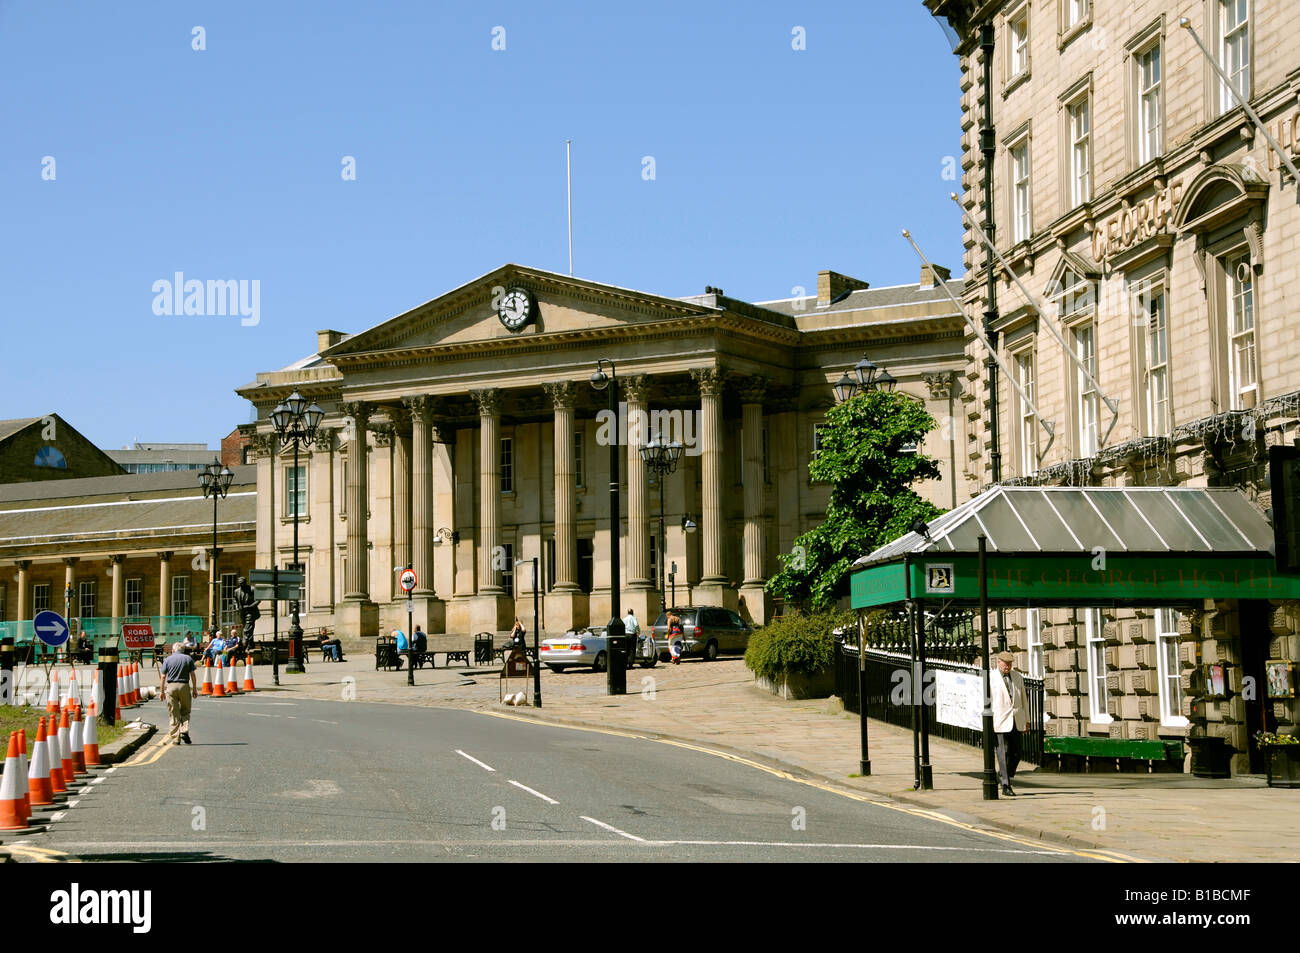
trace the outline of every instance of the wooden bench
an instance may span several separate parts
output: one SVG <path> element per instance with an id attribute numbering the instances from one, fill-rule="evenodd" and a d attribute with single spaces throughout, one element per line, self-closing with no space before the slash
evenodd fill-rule
<path id="1" fill-rule="evenodd" d="M 1120 739 L 1092 737 L 1048 736 L 1044 740 L 1043 771 L 1075 773 L 1182 773 L 1184 758 L 1183 742 L 1157 739 Z"/>

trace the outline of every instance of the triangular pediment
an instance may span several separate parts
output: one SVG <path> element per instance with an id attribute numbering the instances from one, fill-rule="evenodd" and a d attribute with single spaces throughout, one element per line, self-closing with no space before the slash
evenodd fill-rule
<path id="1" fill-rule="evenodd" d="M 348 338 L 323 353 L 325 361 L 341 362 L 383 353 L 497 344 L 514 340 L 579 333 L 597 334 L 640 324 L 650 325 L 720 314 L 726 309 L 694 300 L 684 301 L 516 265 L 508 264 L 382 323 Z M 529 322 L 511 330 L 497 311 L 504 297 L 514 288 L 524 288 L 532 302 Z"/>

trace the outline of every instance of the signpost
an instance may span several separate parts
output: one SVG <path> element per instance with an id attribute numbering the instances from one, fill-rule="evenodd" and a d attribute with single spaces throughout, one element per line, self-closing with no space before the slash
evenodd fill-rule
<path id="1" fill-rule="evenodd" d="M 278 610 L 275 603 L 280 600 L 292 600 L 298 598 L 304 581 L 304 572 L 295 570 L 282 570 L 275 567 L 269 570 L 253 569 L 249 572 L 249 583 L 253 586 L 256 598 L 260 601 L 270 601 L 272 605 L 273 631 L 272 659 L 273 667 L 273 684 L 279 687 L 278 646 Z"/>
<path id="2" fill-rule="evenodd" d="M 155 642 L 155 638 L 151 623 L 122 623 L 122 634 L 126 649 L 132 650 L 153 649 Z"/>
<path id="3" fill-rule="evenodd" d="M 49 646 L 57 648 L 67 642 L 70 632 L 67 622 L 62 616 L 51 610 L 43 610 L 34 617 L 33 628 L 37 638 Z"/>
<path id="4" fill-rule="evenodd" d="M 413 635 L 413 618 L 414 602 L 409 597 L 406 602 L 406 606 L 408 617 L 408 627 L 407 631 L 408 645 L 408 686 L 414 686 L 414 675 L 415 647 Z M 415 589 L 417 582 L 417 576 L 413 569 L 408 565 L 402 572 L 399 579 L 400 586 L 408 596 Z"/>

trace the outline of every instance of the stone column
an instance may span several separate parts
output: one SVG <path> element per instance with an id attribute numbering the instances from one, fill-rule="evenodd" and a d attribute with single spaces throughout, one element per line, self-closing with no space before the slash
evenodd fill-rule
<path id="1" fill-rule="evenodd" d="M 658 603 L 653 595 L 655 582 L 649 576 L 649 532 L 646 466 L 639 452 L 650 440 L 648 409 L 650 382 L 646 375 L 631 375 L 620 380 L 621 394 L 626 403 L 627 415 L 627 539 L 624 562 L 626 580 L 621 600 L 623 612 L 631 608 L 642 621 L 650 613 L 651 602 Z"/>
<path id="2" fill-rule="evenodd" d="M 78 561 L 78 557 L 63 557 L 63 562 L 65 566 L 65 584 L 64 588 L 65 600 L 65 617 L 70 618 L 79 614 L 76 610 L 77 605 L 76 582 L 76 572 L 75 567 Z"/>
<path id="3" fill-rule="evenodd" d="M 120 620 L 124 613 L 124 584 L 123 565 L 126 555 L 116 554 L 110 556 L 112 581 L 111 586 L 111 617 Z M 209 564 L 211 568 L 212 592 L 211 599 L 219 600 L 219 587 L 216 582 L 217 578 L 217 551 L 213 551 L 211 560 Z"/>
<path id="4" fill-rule="evenodd" d="M 305 608 L 319 618 L 332 614 L 336 599 L 335 559 L 336 483 L 333 467 L 334 461 L 334 440 L 338 432 L 334 427 L 318 427 L 308 462 L 311 469 L 311 478 L 307 481 L 313 492 L 307 508 L 311 519 L 311 546 L 308 558 L 310 590 L 309 594 L 310 606 Z"/>
<path id="5" fill-rule="evenodd" d="M 742 406 L 742 471 L 744 514 L 744 573 L 740 595 L 743 600 L 742 615 L 755 625 L 763 625 L 767 620 L 768 599 L 764 588 L 765 542 L 766 530 L 763 452 L 764 398 L 768 383 L 764 378 L 752 377 L 742 382 L 739 389 Z"/>
<path id="6" fill-rule="evenodd" d="M 700 387 L 701 399 L 700 439 L 702 472 L 702 510 L 699 528 L 702 552 L 702 576 L 693 600 L 698 604 L 721 605 L 735 609 L 736 593 L 728 585 L 725 568 L 725 529 L 723 523 L 723 415 L 722 400 L 725 383 L 725 373 L 716 368 L 693 369 L 692 374 Z"/>
<path id="7" fill-rule="evenodd" d="M 15 564 L 18 569 L 17 588 L 17 619 L 21 621 L 30 620 L 32 616 L 30 605 L 30 595 L 28 581 L 28 570 L 31 564 L 31 560 L 18 560 Z"/>
<path id="8" fill-rule="evenodd" d="M 576 582 L 576 547 L 574 449 L 574 409 L 577 387 L 574 382 L 564 381 L 542 385 L 554 404 L 554 462 L 553 466 L 554 500 L 555 580 L 554 590 L 547 597 L 552 627 L 561 631 L 589 623 L 589 606 L 587 595 L 581 591 Z"/>
<path id="9" fill-rule="evenodd" d="M 352 637 L 376 636 L 378 632 L 378 606 L 371 601 L 369 593 L 367 514 L 369 502 L 367 489 L 368 463 L 368 445 L 367 428 L 369 408 L 364 402 L 353 401 L 342 404 L 343 413 L 348 417 L 344 430 L 348 441 L 347 522 L 346 544 L 347 566 L 344 583 L 345 587 L 344 603 L 337 613 L 342 630 Z"/>
<path id="10" fill-rule="evenodd" d="M 412 493 L 412 431 L 410 418 L 407 414 L 394 412 L 392 447 L 393 525 L 393 569 L 404 567 L 412 562 L 412 547 L 411 543 L 413 502 Z"/>
<path id="11" fill-rule="evenodd" d="M 160 621 L 160 629 L 166 625 L 165 618 L 171 615 L 171 578 L 170 561 L 173 555 L 173 551 L 163 551 L 158 554 L 160 570 L 159 581 L 160 585 L 159 594 L 159 616 L 164 617 Z"/>
<path id="12" fill-rule="evenodd" d="M 499 431 L 503 391 L 493 388 L 469 392 L 478 406 L 480 417 L 479 518 L 478 522 L 477 557 L 478 582 L 477 592 L 471 612 L 471 626 L 477 631 L 496 631 L 510 628 L 513 617 L 513 600 L 506 596 L 501 581 L 501 571 L 496 564 L 500 519 Z"/>
<path id="13" fill-rule="evenodd" d="M 410 562 L 417 576 L 417 585 L 410 597 L 415 604 L 414 621 L 430 633 L 445 631 L 445 605 L 435 594 L 432 542 L 434 530 L 433 483 L 433 398 L 426 394 L 403 398 L 411 426 L 410 463 Z"/>

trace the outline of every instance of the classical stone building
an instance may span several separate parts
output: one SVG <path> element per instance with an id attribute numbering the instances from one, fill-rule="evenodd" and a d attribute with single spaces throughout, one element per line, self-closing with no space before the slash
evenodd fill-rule
<path id="1" fill-rule="evenodd" d="M 960 480 L 963 499 L 995 481 L 1076 485 L 1241 487 L 1262 510 L 1268 507 L 1266 449 L 1300 434 L 1300 328 L 1290 303 L 1300 276 L 1300 213 L 1295 182 L 1177 16 L 1183 12 L 1209 52 L 1291 158 L 1300 154 L 1300 34 L 1286 0 L 1193 0 L 1176 11 L 1158 0 L 924 0 L 960 36 L 962 207 L 967 214 L 964 303 L 973 319 L 984 322 L 1023 395 L 1002 375 L 991 401 L 983 345 L 967 335 Z M 1208 729 L 1237 748 L 1236 771 L 1263 770 L 1252 736 L 1259 729 L 1295 730 L 1296 701 L 1265 695 L 1265 660 L 1297 658 L 1300 613 L 1295 605 L 1256 600 L 1207 600 L 1182 612 L 1073 609 L 1011 614 L 1012 636 L 1027 671 L 1045 675 L 1053 733 L 1138 739 L 1184 737 L 1205 664 L 1226 664 L 1229 697 L 1207 702 Z M 991 261 L 996 303 L 987 296 L 989 254 L 976 226 L 991 234 L 1002 259 Z M 984 200 L 987 175 L 992 175 L 992 204 Z"/>
<path id="2" fill-rule="evenodd" d="M 829 488 L 808 483 L 807 464 L 835 381 L 867 353 L 944 424 L 928 436 L 923 449 L 942 463 L 943 479 L 919 488 L 944 509 L 955 504 L 957 449 L 952 426 L 961 394 L 962 319 L 930 274 L 915 284 L 881 288 L 829 271 L 820 273 L 816 295 L 749 304 L 710 287 L 703 295 L 672 298 L 508 264 L 359 334 L 319 331 L 315 353 L 238 389 L 258 410 L 254 448 L 258 470 L 257 564 L 287 566 L 293 561 L 292 526 L 298 514 L 299 560 L 307 574 L 305 610 L 314 624 L 335 624 L 347 635 L 368 635 L 407 619 L 396 573 L 409 563 L 417 573 L 414 620 L 432 633 L 501 630 L 532 613 L 531 566 L 516 561 L 538 558 L 544 629 L 553 632 L 607 619 L 610 612 L 609 443 L 619 440 L 621 605 L 644 619 L 660 611 L 662 587 L 680 604 L 725 604 L 761 623 L 775 610 L 763 586 L 797 536 L 823 518 Z M 324 409 L 326 417 L 314 444 L 302 449 L 296 471 L 291 450 L 274 451 L 269 414 L 295 390 Z M 680 465 L 659 488 L 638 449 L 656 431 L 685 445 Z M 619 427 L 602 418 L 609 396 L 589 381 L 601 359 L 614 362 L 622 403 Z"/>

